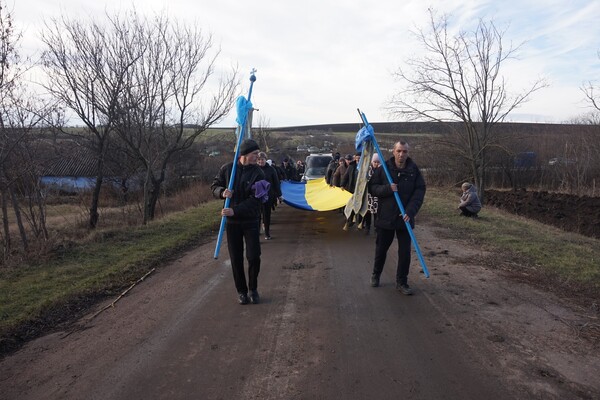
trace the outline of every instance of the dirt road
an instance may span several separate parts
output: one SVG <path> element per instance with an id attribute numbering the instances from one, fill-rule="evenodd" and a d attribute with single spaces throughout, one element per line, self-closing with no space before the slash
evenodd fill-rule
<path id="1" fill-rule="evenodd" d="M 403 296 L 394 289 L 395 255 L 391 250 L 379 289 L 369 287 L 375 237 L 357 230 L 342 232 L 342 217 L 338 212 L 310 213 L 282 206 L 273 214 L 272 240 L 263 242 L 263 260 L 260 281 L 261 305 L 238 305 L 225 245 L 218 260 L 213 260 L 214 241 L 189 252 L 175 262 L 159 270 L 112 307 L 92 320 L 81 319 L 79 331 L 55 333 L 34 341 L 0 362 L 0 397 L 4 399 L 468 399 L 600 399 L 600 354 L 591 343 L 578 337 L 575 327 L 586 315 L 548 294 L 509 280 L 473 262 L 482 252 L 444 238 L 443 232 L 421 220 L 415 231 L 432 275 L 429 280 L 419 273 L 418 260 L 414 257 L 409 282 L 415 290 L 414 296 Z"/>

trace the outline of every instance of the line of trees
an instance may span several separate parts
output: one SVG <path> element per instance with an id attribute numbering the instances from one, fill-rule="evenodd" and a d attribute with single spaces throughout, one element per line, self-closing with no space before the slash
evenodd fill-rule
<path id="1" fill-rule="evenodd" d="M 10 253 L 13 246 L 10 228 L 10 216 L 14 217 L 23 249 L 27 250 L 30 243 L 28 232 L 32 232 L 35 237 L 49 238 L 45 223 L 45 205 L 42 191 L 36 177 L 38 172 L 36 161 L 41 145 L 33 139 L 40 126 L 59 125 L 62 119 L 62 114 L 52 101 L 38 96 L 30 90 L 24 82 L 23 76 L 28 70 L 28 60 L 22 60 L 18 51 L 18 44 L 22 35 L 15 30 L 12 14 L 7 10 L 4 3 L 0 1 L 0 197 L 2 213 L 2 253 L 4 258 Z"/>
<path id="2" fill-rule="evenodd" d="M 600 160 L 596 155 L 600 150 L 600 125 L 584 124 L 580 123 L 548 126 L 543 124 L 502 124 L 497 127 L 498 135 L 503 138 L 503 146 L 493 147 L 488 154 L 486 171 L 487 187 L 514 189 L 526 188 L 533 190 L 557 191 L 578 195 L 598 196 L 600 179 Z M 460 186 L 461 182 L 472 180 L 470 166 L 463 160 L 452 155 L 451 151 L 439 134 L 410 140 L 417 147 L 412 151 L 427 175 L 428 184 L 444 186 Z M 448 130 L 448 136 L 453 134 Z"/>
<path id="3" fill-rule="evenodd" d="M 235 67 L 217 74 L 215 63 L 221 51 L 214 44 L 210 34 L 206 34 L 196 25 L 184 24 L 162 13 L 151 17 L 141 16 L 134 10 L 89 20 L 73 19 L 66 16 L 46 22 L 41 34 L 44 49 L 39 62 L 26 68 L 19 51 L 20 33 L 15 31 L 13 15 L 7 9 L 4 1 L 0 0 L 0 187 L 3 223 L 2 237 L 5 255 L 12 246 L 8 219 L 15 217 L 25 249 L 28 242 L 23 220 L 28 220 L 35 234 L 46 235 L 43 192 L 39 186 L 40 167 L 36 151 L 50 142 L 39 141 L 50 134 L 66 136 L 93 155 L 95 160 L 95 184 L 89 208 L 89 228 L 94 229 L 98 224 L 100 195 L 105 179 L 107 158 L 122 160 L 123 168 L 143 176 L 143 224 L 152 221 L 169 165 L 178 155 L 191 147 L 196 139 L 211 126 L 220 121 L 231 109 L 239 88 L 238 72 Z M 25 73 L 35 67 L 43 72 L 36 93 L 26 85 Z M 84 129 L 65 128 L 65 115 L 75 116 L 84 125 Z"/>

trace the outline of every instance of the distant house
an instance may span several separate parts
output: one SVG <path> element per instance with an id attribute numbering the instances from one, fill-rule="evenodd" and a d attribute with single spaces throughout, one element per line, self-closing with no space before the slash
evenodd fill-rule
<path id="1" fill-rule="evenodd" d="M 61 148 L 61 154 L 46 156 L 40 176 L 40 182 L 42 186 L 48 190 L 57 191 L 63 193 L 73 194 L 91 190 L 95 187 L 96 178 L 97 158 L 90 150 L 79 146 L 72 146 L 70 142 L 65 148 Z M 121 176 L 120 169 L 114 162 L 107 161 L 105 164 L 104 179 L 104 183 L 111 183 L 115 188 L 119 188 L 125 184 L 124 180 Z"/>
<path id="2" fill-rule="evenodd" d="M 69 193 L 73 193 L 85 191 L 93 189 L 95 182 L 95 159 L 90 156 L 82 158 L 60 158 L 51 161 L 40 178 L 40 182 L 46 189 Z"/>
<path id="3" fill-rule="evenodd" d="M 514 168 L 531 168 L 535 167 L 536 163 L 536 153 L 532 151 L 528 151 L 526 152 L 522 152 L 516 155 L 514 159 Z"/>
<path id="4" fill-rule="evenodd" d="M 43 166 L 39 175 L 41 185 L 48 190 L 55 191 L 66 194 L 74 194 L 93 190 L 96 180 L 97 156 L 88 148 L 79 145 L 73 140 L 64 140 L 57 144 L 53 143 L 46 146 L 46 153 L 40 156 L 40 162 Z M 143 186 L 143 181 L 145 177 L 145 171 L 138 162 L 115 150 L 109 151 L 104 164 L 104 171 L 103 184 L 121 193 L 139 191 Z M 186 151 L 178 153 L 172 157 L 172 161 L 167 174 L 167 181 L 175 177 L 200 175 L 202 171 L 198 148 L 191 148 Z M 212 150 L 212 157 L 219 155 L 219 150 Z"/>

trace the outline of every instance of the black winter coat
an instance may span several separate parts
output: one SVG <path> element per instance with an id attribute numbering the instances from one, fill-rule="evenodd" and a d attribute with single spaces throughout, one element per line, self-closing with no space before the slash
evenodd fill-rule
<path id="1" fill-rule="evenodd" d="M 286 168 L 286 166 L 282 164 L 281 168 L 282 168 L 285 174 L 285 179 L 293 181 L 299 181 L 298 174 L 296 168 L 290 163 L 289 162 Z"/>
<path id="2" fill-rule="evenodd" d="M 257 165 L 248 165 L 244 166 L 238 162 L 233 189 L 233 195 L 229 206 L 234 210 L 234 216 L 227 218 L 228 223 L 234 223 L 253 222 L 259 220 L 261 209 L 261 200 L 256 198 L 252 185 L 261 180 L 265 180 L 265 176 L 261 168 Z M 233 167 L 233 163 L 229 163 L 222 166 L 212 182 L 211 187 L 214 197 L 218 198 L 222 198 L 223 191 L 228 187 L 231 174 Z"/>
<path id="3" fill-rule="evenodd" d="M 357 179 L 358 171 L 357 166 L 357 162 L 353 160 L 349 163 L 348 167 L 343 176 L 341 180 L 341 184 L 340 186 L 349 192 L 354 193 L 355 188 Z"/>
<path id="4" fill-rule="evenodd" d="M 282 196 L 281 189 L 280 181 L 277 172 L 275 168 L 267 164 L 266 163 L 264 167 L 260 167 L 265 175 L 265 178 L 270 184 L 268 204 L 274 204 L 278 197 Z"/>
<path id="5" fill-rule="evenodd" d="M 328 166 L 326 171 L 326 175 L 325 179 L 327 184 L 329 185 L 333 185 L 332 180 L 333 182 L 333 175 L 338 166 L 338 160 L 334 159 L 328 164 Z"/>
<path id="6" fill-rule="evenodd" d="M 394 157 L 385 162 L 392 178 L 398 187 L 398 193 L 406 213 L 410 218 L 411 227 L 414 228 L 415 218 L 424 200 L 426 189 L 426 185 L 423 177 L 417 165 L 413 162 L 411 158 L 407 159 L 405 168 L 401 169 L 396 168 Z M 378 204 L 377 217 L 375 226 L 380 228 L 393 230 L 400 229 L 406 229 L 405 224 L 403 220 L 393 192 L 387 179 L 384 168 L 380 167 L 375 170 L 369 182 L 369 191 L 372 196 L 378 197 Z"/>

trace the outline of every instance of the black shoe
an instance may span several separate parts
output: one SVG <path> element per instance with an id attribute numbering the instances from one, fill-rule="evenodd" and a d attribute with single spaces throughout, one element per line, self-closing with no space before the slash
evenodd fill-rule
<path id="1" fill-rule="evenodd" d="M 370 282 L 372 288 L 373 287 L 378 287 L 379 285 L 380 276 L 379 275 L 374 273 L 375 274 L 372 274 Z"/>
<path id="2" fill-rule="evenodd" d="M 397 283 L 396 285 L 396 289 L 405 295 L 412 295 L 413 293 L 412 289 L 410 288 L 408 284 L 403 284 Z"/>
<path id="3" fill-rule="evenodd" d="M 240 293 L 239 296 L 239 304 L 243 305 L 248 304 L 249 301 L 248 296 L 246 293 Z"/>
<path id="4" fill-rule="evenodd" d="M 250 302 L 253 304 L 259 304 L 260 302 L 260 297 L 257 291 L 255 290 L 250 292 Z"/>
<path id="5" fill-rule="evenodd" d="M 272 239 L 270 235 L 266 235 L 265 238 L 265 240 L 271 240 Z"/>

